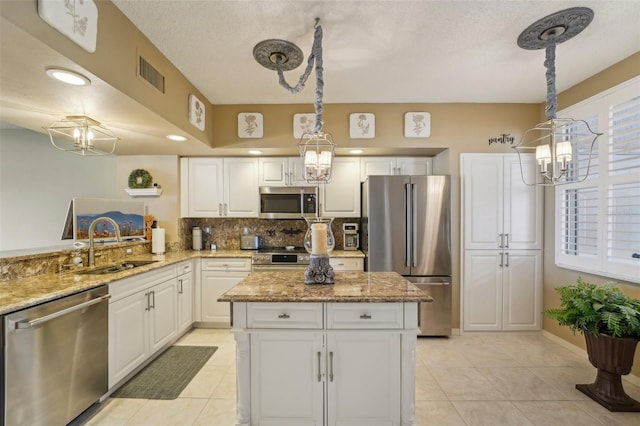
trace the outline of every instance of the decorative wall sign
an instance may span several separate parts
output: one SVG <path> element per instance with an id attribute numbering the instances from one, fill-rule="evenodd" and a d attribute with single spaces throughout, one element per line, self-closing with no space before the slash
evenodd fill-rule
<path id="1" fill-rule="evenodd" d="M 426 112 L 406 112 L 404 118 L 404 136 L 410 138 L 425 138 L 430 136 L 430 113 Z"/>
<path id="2" fill-rule="evenodd" d="M 293 138 L 300 139 L 304 133 L 313 133 L 315 128 L 315 114 L 311 113 L 307 114 L 294 114 L 293 123 Z"/>
<path id="3" fill-rule="evenodd" d="M 98 10 L 96 5 L 93 0 L 38 0 L 37 7 L 39 16 L 46 22 L 85 50 L 91 53 L 95 52 L 96 46 L 98 19 Z"/>
<path id="4" fill-rule="evenodd" d="M 375 115 L 371 113 L 350 113 L 350 138 L 355 139 L 369 139 L 375 137 Z"/>
<path id="5" fill-rule="evenodd" d="M 514 143 L 514 137 L 509 134 L 501 134 L 500 136 L 488 139 L 489 146 L 490 146 L 495 143 L 513 145 Z"/>
<path id="6" fill-rule="evenodd" d="M 260 113 L 247 112 L 243 112 L 238 114 L 238 138 L 263 138 L 263 115 Z"/>
<path id="7" fill-rule="evenodd" d="M 200 130 L 204 132 L 205 126 L 205 106 L 195 95 L 191 94 L 189 96 L 189 119 L 190 123 Z"/>

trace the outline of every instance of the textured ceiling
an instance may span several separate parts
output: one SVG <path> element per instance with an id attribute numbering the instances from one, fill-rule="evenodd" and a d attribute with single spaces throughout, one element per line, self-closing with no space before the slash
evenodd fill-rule
<path id="1" fill-rule="evenodd" d="M 313 101 L 313 83 L 295 97 L 277 85 L 277 74 L 261 66 L 253 59 L 252 48 L 260 41 L 271 38 L 284 39 L 296 43 L 307 56 L 313 40 L 313 18 L 320 17 L 324 33 L 323 48 L 325 87 L 324 101 L 328 103 L 495 102 L 543 102 L 545 98 L 544 50 L 527 51 L 516 45 L 517 36 L 532 23 L 547 15 L 569 7 L 582 6 L 594 9 L 595 16 L 591 25 L 580 34 L 557 48 L 557 88 L 562 91 L 640 50 L 640 1 L 485 1 L 401 1 L 224 1 L 112 0 L 123 12 L 213 104 L 270 103 L 304 103 Z M 302 66 L 285 74 L 290 83 L 295 83 L 303 70 Z"/>

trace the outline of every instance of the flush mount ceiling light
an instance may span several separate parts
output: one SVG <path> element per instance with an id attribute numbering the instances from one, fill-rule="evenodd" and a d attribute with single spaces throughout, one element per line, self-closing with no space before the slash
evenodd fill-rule
<path id="1" fill-rule="evenodd" d="M 584 181 L 588 175 L 595 140 L 602 134 L 594 132 L 586 121 L 567 118 L 556 118 L 557 99 L 555 81 L 555 52 L 556 44 L 569 40 L 587 27 L 593 18 L 593 10 L 583 7 L 575 7 L 556 12 L 537 21 L 522 32 L 518 38 L 518 44 L 521 48 L 529 50 L 546 49 L 545 59 L 547 91 L 546 106 L 547 121 L 525 131 L 521 141 L 517 146 L 513 147 L 519 154 L 522 178 L 526 185 L 535 185 L 550 186 Z M 533 182 L 524 171 L 526 161 L 521 154 L 534 153 L 539 169 Z"/>
<path id="2" fill-rule="evenodd" d="M 283 71 L 294 69 L 302 63 L 303 57 L 301 50 L 294 44 L 288 41 L 273 39 L 262 41 L 254 47 L 253 52 L 255 60 L 268 69 L 277 71 L 280 85 L 292 93 L 297 94 L 302 90 L 311 72 L 315 67 L 316 81 L 316 86 L 314 106 L 315 110 L 315 125 L 314 132 L 303 134 L 298 144 L 298 148 L 305 164 L 305 178 L 308 183 L 326 183 L 330 181 L 335 147 L 331 134 L 323 132 L 323 105 L 322 101 L 324 84 L 323 75 L 322 46 L 322 28 L 317 17 L 314 26 L 314 39 L 311 53 L 308 58 L 306 68 L 295 87 L 290 86 L 285 80 Z"/>
<path id="3" fill-rule="evenodd" d="M 116 143 L 118 138 L 114 136 L 113 132 L 105 127 L 97 121 L 87 116 L 68 116 L 60 121 L 56 122 L 45 128 L 49 134 L 52 145 L 59 150 L 79 155 L 88 156 L 110 155 L 114 152 Z M 66 145 L 60 145 L 56 142 L 56 138 L 60 138 L 70 143 Z"/>
<path id="4" fill-rule="evenodd" d="M 179 142 L 183 142 L 187 140 L 187 138 L 183 136 L 179 135 L 170 134 L 166 136 L 167 138 L 173 141 Z"/>
<path id="5" fill-rule="evenodd" d="M 69 70 L 61 68 L 50 67 L 45 69 L 48 76 L 59 81 L 69 84 L 77 86 L 81 86 L 90 85 L 91 81 L 83 75 L 74 71 Z"/>

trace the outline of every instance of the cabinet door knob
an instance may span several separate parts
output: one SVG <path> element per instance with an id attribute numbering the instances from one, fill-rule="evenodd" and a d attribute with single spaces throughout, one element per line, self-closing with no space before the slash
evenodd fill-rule
<path id="1" fill-rule="evenodd" d="M 278 314 L 278 318 L 283 319 L 288 319 L 291 317 L 288 314 L 284 313 L 279 315 Z"/>

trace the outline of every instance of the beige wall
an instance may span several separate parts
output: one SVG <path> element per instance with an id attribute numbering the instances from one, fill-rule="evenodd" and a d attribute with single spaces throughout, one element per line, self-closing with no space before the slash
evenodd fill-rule
<path id="1" fill-rule="evenodd" d="M 545 192 L 544 278 L 544 292 L 543 297 L 545 309 L 558 306 L 559 298 L 554 289 L 559 286 L 574 283 L 577 277 L 581 276 L 584 280 L 598 284 L 610 281 L 607 278 L 556 267 L 555 262 L 554 232 L 555 228 L 555 194 L 553 188 L 548 188 Z M 567 107 L 632 78 L 640 75 L 640 53 L 636 53 L 630 57 L 560 94 L 558 98 L 559 109 Z M 584 336 L 578 334 L 574 336 L 568 328 L 559 326 L 554 320 L 545 319 L 543 325 L 545 330 L 581 348 L 585 348 Z M 640 286 L 622 282 L 619 285 L 623 292 L 631 297 L 640 298 Z M 632 373 L 636 376 L 640 376 L 640 351 L 636 351 Z"/>
<path id="2" fill-rule="evenodd" d="M 150 197 L 138 198 L 138 200 L 144 200 L 147 213 L 152 214 L 157 221 L 158 227 L 165 228 L 166 243 L 179 242 L 179 231 L 178 227 L 180 207 L 179 186 L 179 161 L 177 156 L 118 156 L 117 161 L 117 186 L 125 197 L 128 197 L 123 189 L 128 188 L 128 178 L 131 172 L 136 169 L 145 169 L 152 175 L 153 181 L 161 186 L 163 193 L 158 197 Z"/>

